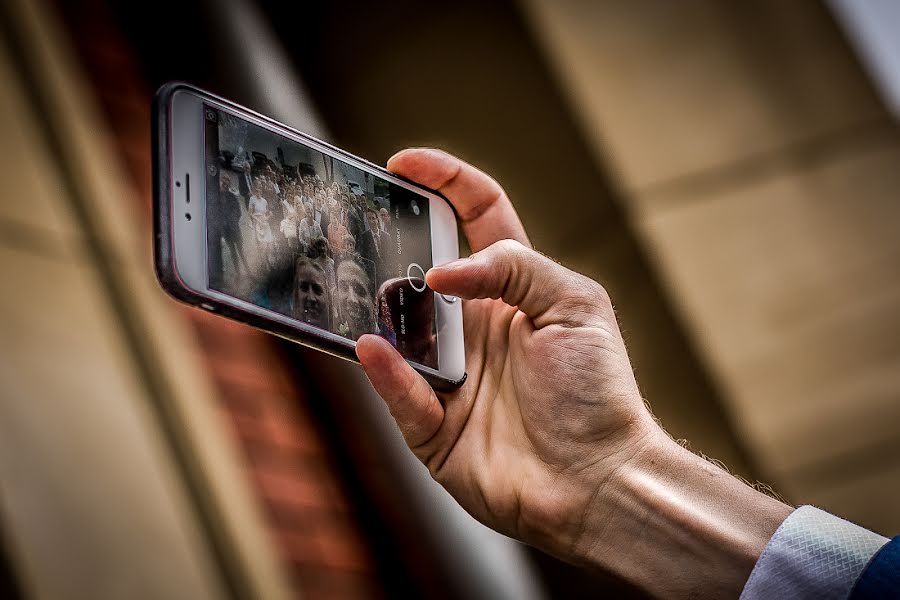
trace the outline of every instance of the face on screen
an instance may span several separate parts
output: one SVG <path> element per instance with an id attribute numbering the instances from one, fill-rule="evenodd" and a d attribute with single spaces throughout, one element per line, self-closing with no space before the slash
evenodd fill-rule
<path id="1" fill-rule="evenodd" d="M 390 341 L 408 359 L 437 368 L 434 297 L 421 278 L 432 265 L 429 206 L 427 198 L 327 154 L 220 110 L 206 107 L 206 164 L 218 164 L 218 169 L 210 169 L 207 179 L 207 238 L 210 288 L 290 317 L 298 321 L 353 340 L 366 333 L 378 333 Z"/>

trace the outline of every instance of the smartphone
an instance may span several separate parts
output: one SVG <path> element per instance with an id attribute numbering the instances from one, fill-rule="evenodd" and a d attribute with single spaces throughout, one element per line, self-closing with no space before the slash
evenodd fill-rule
<path id="1" fill-rule="evenodd" d="M 406 359 L 437 390 L 452 390 L 461 385 L 466 377 L 461 300 L 430 291 L 424 280 L 427 269 L 459 257 L 457 227 L 454 209 L 442 195 L 244 107 L 184 83 L 164 84 L 155 96 L 153 109 L 155 266 L 160 285 L 176 299 L 354 362 L 356 340 L 365 333 L 377 333 L 391 342 Z"/>

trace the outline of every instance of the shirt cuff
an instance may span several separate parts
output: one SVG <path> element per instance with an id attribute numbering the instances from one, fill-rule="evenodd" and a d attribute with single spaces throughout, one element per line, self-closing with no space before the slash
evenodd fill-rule
<path id="1" fill-rule="evenodd" d="M 741 600 L 753 600 L 769 598 L 823 599 L 845 600 L 869 561 L 888 539 L 812 506 L 802 506 L 789 515 L 771 538 L 757 562 L 740 596 Z"/>

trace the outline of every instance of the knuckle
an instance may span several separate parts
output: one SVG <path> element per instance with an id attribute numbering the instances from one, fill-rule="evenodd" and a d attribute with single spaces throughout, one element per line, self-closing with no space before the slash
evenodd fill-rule
<path id="1" fill-rule="evenodd" d="M 564 311 L 570 311 L 575 315 L 580 315 L 576 320 L 580 321 L 586 318 L 590 320 L 597 318 L 608 320 L 613 314 L 610 298 L 604 286 L 592 279 L 569 270 L 568 284 L 560 292 L 560 296 L 557 305 Z M 593 315 L 589 319 L 587 315 Z"/>
<path id="2" fill-rule="evenodd" d="M 585 286 L 588 294 L 592 298 L 598 303 L 604 305 L 611 305 L 611 299 L 607 289 L 600 283 L 592 279 L 585 277 L 586 282 Z"/>
<path id="3" fill-rule="evenodd" d="M 521 254 L 526 249 L 521 243 L 513 239 L 503 239 L 496 242 L 492 245 L 496 252 L 502 255 L 511 256 L 516 256 Z"/>

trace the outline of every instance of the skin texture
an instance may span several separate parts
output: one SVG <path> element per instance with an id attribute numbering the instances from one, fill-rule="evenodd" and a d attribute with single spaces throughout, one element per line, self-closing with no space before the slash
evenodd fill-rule
<path id="1" fill-rule="evenodd" d="M 473 255 L 428 271 L 427 282 L 434 291 L 463 297 L 468 380 L 459 391 L 439 397 L 384 339 L 369 334 L 359 339 L 356 352 L 373 386 L 386 403 L 413 453 L 470 514 L 488 526 L 572 562 L 614 572 L 650 593 L 661 596 L 736 597 L 768 539 L 791 509 L 747 486 L 672 442 L 647 411 L 635 380 L 610 300 L 601 284 L 572 271 L 533 250 L 511 202 L 497 182 L 475 168 L 443 152 L 430 149 L 409 149 L 392 157 L 388 169 L 441 192 L 454 204 Z"/>

